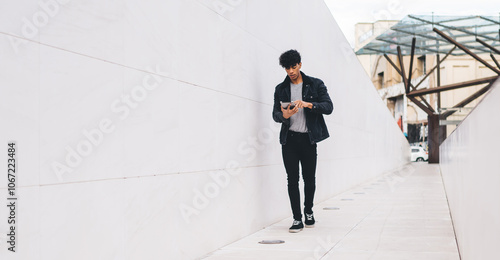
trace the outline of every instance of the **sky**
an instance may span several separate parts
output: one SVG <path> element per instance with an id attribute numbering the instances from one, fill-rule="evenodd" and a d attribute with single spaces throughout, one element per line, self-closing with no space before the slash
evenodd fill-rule
<path id="1" fill-rule="evenodd" d="M 457 15 L 461 16 L 472 15 L 485 15 L 498 17 L 500 14 L 500 0 L 471 0 L 467 1 L 459 0 L 362 0 L 324 0 L 331 11 L 335 19 L 351 45 L 354 46 L 354 28 L 356 23 L 363 22 L 373 22 L 377 20 L 399 20 L 409 14 L 432 14 L 433 11 L 435 15 Z"/>

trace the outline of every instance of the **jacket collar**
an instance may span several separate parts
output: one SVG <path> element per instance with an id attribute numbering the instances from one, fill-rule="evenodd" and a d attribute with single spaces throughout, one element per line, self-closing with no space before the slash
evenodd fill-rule
<path id="1" fill-rule="evenodd" d="M 311 79 L 304 73 L 301 70 L 300 72 L 302 76 L 303 82 L 303 86 L 307 85 L 311 83 Z M 282 84 L 282 86 L 287 87 L 285 86 L 290 86 L 291 81 L 288 75 L 287 75 L 284 80 Z"/>

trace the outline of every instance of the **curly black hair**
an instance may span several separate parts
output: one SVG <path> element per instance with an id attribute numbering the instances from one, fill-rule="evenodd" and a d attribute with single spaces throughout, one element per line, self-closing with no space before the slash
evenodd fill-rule
<path id="1" fill-rule="evenodd" d="M 300 54 L 297 50 L 291 49 L 281 54 L 281 55 L 279 58 L 279 62 L 282 67 L 286 69 L 290 68 L 295 65 L 299 63 L 301 63 L 301 58 Z"/>

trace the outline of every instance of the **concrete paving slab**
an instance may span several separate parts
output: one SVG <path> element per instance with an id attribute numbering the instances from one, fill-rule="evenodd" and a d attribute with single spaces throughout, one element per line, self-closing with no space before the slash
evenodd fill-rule
<path id="1" fill-rule="evenodd" d="M 349 259 L 360 260 L 423 259 L 428 260 L 435 259 L 456 260 L 460 259 L 446 197 L 438 165 L 423 163 L 412 163 L 400 169 L 387 173 L 380 177 L 358 186 L 316 205 L 314 211 L 317 222 L 314 228 L 306 228 L 298 233 L 289 233 L 288 228 L 294 220 L 290 217 L 207 255 L 203 259 L 217 260 L 228 259 L 333 259 L 338 260 Z M 284 240 L 284 244 L 260 244 L 259 241 L 275 239 Z"/>

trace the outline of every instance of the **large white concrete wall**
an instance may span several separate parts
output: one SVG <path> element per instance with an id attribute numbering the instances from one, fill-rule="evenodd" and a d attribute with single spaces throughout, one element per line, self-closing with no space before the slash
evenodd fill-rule
<path id="1" fill-rule="evenodd" d="M 488 259 L 497 259 L 500 254 L 500 173 L 500 120 L 498 116 L 500 109 L 500 80 L 497 80 L 491 90 L 450 136 L 446 139 L 440 147 L 440 164 L 460 253 L 463 260 Z"/>
<path id="2" fill-rule="evenodd" d="M 303 72 L 324 80 L 335 105 L 334 113 L 326 118 L 332 137 L 319 144 L 319 166 L 317 170 L 317 203 L 408 161 L 408 144 L 373 87 L 323 1 L 187 0 L 165 1 L 25 0 L 21 1 L 1 1 L 0 16 L 0 143 L 7 158 L 7 141 L 17 141 L 18 150 L 16 254 L 7 251 L 7 207 L 0 207 L 0 259 L 190 259 L 198 257 L 291 215 L 278 136 L 279 125 L 271 120 L 274 87 L 286 76 L 278 64 L 278 55 L 292 47 L 303 54 Z M 0 178 L 0 201 L 7 203 L 6 176 Z M 6 175 L 6 159 L 1 164 Z"/>

